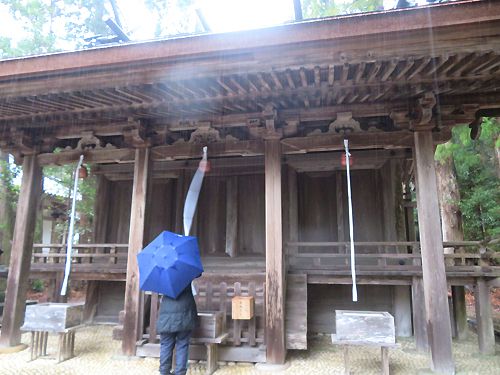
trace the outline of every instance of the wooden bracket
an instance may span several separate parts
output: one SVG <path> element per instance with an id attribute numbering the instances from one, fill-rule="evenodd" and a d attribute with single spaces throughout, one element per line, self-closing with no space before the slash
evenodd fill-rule
<path id="1" fill-rule="evenodd" d="M 33 152 L 35 147 L 33 143 L 33 139 L 27 135 L 26 131 L 22 131 L 16 130 L 15 129 L 11 131 L 11 140 L 15 146 L 21 153 L 25 155 L 34 153 Z"/>
<path id="2" fill-rule="evenodd" d="M 343 134 L 355 132 L 361 132 L 360 123 L 352 118 L 352 112 L 338 112 L 336 120 L 330 123 L 328 133 L 341 133 Z"/>
<path id="3" fill-rule="evenodd" d="M 124 142 L 128 145 L 135 148 L 148 147 L 150 144 L 149 140 L 146 138 L 144 129 L 141 127 L 139 128 L 125 129 L 123 132 Z"/>
<path id="4" fill-rule="evenodd" d="M 219 131 L 212 127 L 210 122 L 200 122 L 198 128 L 193 132 L 191 134 L 189 141 L 191 143 L 203 145 L 221 141 Z"/>
<path id="5" fill-rule="evenodd" d="M 273 104 L 267 104 L 262 112 L 262 117 L 264 121 L 265 125 L 265 129 L 263 129 L 260 133 L 261 138 L 266 139 L 281 139 L 283 135 L 283 129 L 276 129 L 276 123 L 278 119 L 278 113 L 276 109 Z"/>
<path id="6" fill-rule="evenodd" d="M 426 92 L 423 96 L 416 100 L 416 104 L 411 112 L 410 117 L 410 130 L 431 130 L 435 125 L 431 123 L 433 110 L 436 104 L 436 98 L 433 92 Z"/>
<path id="7" fill-rule="evenodd" d="M 98 149 L 102 148 L 101 142 L 99 138 L 95 136 L 93 131 L 84 131 L 86 132 L 82 132 L 82 136 L 77 145 L 76 149 L 84 150 L 87 149 Z"/>
<path id="8" fill-rule="evenodd" d="M 395 126 L 399 128 L 404 129 L 408 128 L 409 120 L 409 111 L 406 109 L 400 108 L 402 109 L 394 109 L 390 112 L 389 116 L 393 122 Z"/>
<path id="9" fill-rule="evenodd" d="M 150 141 L 147 139 L 145 126 L 138 121 L 136 121 L 132 118 L 128 118 L 128 122 L 131 126 L 124 129 L 123 132 L 124 142 L 128 145 L 135 148 L 141 148 L 150 146 Z"/>
<path id="10" fill-rule="evenodd" d="M 290 121 L 286 121 L 285 125 L 283 128 L 283 132 L 284 136 L 288 137 L 296 135 L 298 131 L 298 127 L 300 123 L 300 121 L 298 120 L 288 120 Z"/>
<path id="11" fill-rule="evenodd" d="M 25 131 L 21 130 L 12 129 L 9 135 L 6 140 L 2 140 L 0 144 L 0 148 L 5 152 L 9 153 L 13 155 L 16 163 L 21 163 L 23 155 L 28 155 L 33 154 L 37 152 L 37 147 L 33 144 L 33 139 L 29 137 Z"/>

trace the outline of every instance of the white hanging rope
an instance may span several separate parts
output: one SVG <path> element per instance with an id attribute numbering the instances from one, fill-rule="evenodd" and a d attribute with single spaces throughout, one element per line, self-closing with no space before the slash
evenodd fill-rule
<path id="1" fill-rule="evenodd" d="M 348 197 L 349 219 L 349 225 L 350 247 L 351 263 L 352 285 L 352 300 L 357 303 L 357 289 L 356 282 L 355 259 L 355 254 L 353 232 L 353 219 L 352 202 L 351 191 L 350 168 L 350 155 L 349 151 L 348 140 L 344 138 L 344 142 L 346 161 L 347 183 Z"/>
<path id="2" fill-rule="evenodd" d="M 207 169 L 207 149 L 206 145 L 203 149 L 203 156 L 198 168 L 191 182 L 185 201 L 183 215 L 184 233 L 185 237 L 189 235 L 192 225 L 193 219 L 197 204 L 204 176 Z M 197 293 L 193 283 L 191 283 L 192 294 L 196 297 Z"/>
<path id="3" fill-rule="evenodd" d="M 74 223 L 75 218 L 76 200 L 77 191 L 78 185 L 79 171 L 82 165 L 84 156 L 81 154 L 79 159 L 74 178 L 74 183 L 72 195 L 72 204 L 70 218 L 70 222 L 67 240 L 65 272 L 60 294 L 61 296 L 65 296 L 67 291 L 67 287 L 71 266 L 71 259 L 73 243 Z"/>

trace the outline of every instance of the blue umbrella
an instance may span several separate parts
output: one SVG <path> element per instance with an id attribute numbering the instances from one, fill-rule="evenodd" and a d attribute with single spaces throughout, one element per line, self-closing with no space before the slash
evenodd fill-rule
<path id="1" fill-rule="evenodd" d="M 137 255 L 139 270 L 139 282 L 141 290 L 156 292 L 175 298 L 197 277 L 203 272 L 203 267 L 201 261 L 196 237 L 179 235 L 168 231 L 164 231 Z"/>

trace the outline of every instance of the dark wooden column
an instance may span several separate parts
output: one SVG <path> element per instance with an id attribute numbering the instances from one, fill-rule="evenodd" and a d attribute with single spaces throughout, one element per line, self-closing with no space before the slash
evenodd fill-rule
<path id="1" fill-rule="evenodd" d="M 424 291 L 423 282 L 422 277 L 416 276 L 412 278 L 412 286 L 411 288 L 412 296 L 413 335 L 414 334 L 416 348 L 418 352 L 427 353 L 429 350 L 429 346 L 427 330 Z"/>
<path id="2" fill-rule="evenodd" d="M 234 257 L 237 255 L 238 225 L 238 180 L 237 176 L 232 176 L 227 179 L 226 190 L 226 246 L 225 251 L 230 257 Z"/>
<path id="3" fill-rule="evenodd" d="M 23 173 L 16 215 L 7 285 L 4 312 L 0 340 L 0 346 L 14 346 L 20 343 L 21 335 L 20 328 L 24 320 L 26 295 L 31 262 L 33 241 L 38 203 L 42 190 L 42 171 L 37 161 L 37 155 L 25 155 L 23 163 Z"/>
<path id="4" fill-rule="evenodd" d="M 452 354 L 452 342 L 446 278 L 444 260 L 437 187 L 434 159 L 434 148 L 431 130 L 415 131 L 415 153 L 417 188 L 417 204 L 420 239 L 421 246 L 424 295 L 427 317 L 427 330 L 431 355 L 431 366 L 433 370 L 446 374 L 454 374 L 454 364 Z"/>
<path id="5" fill-rule="evenodd" d="M 452 286 L 452 301 L 454 321 L 456 334 L 456 339 L 460 340 L 464 340 L 467 336 L 468 329 L 466 309 L 465 290 L 465 286 Z"/>
<path id="6" fill-rule="evenodd" d="M 266 230 L 266 334 L 267 362 L 271 364 L 284 364 L 286 355 L 285 340 L 285 329 L 284 292 L 285 282 L 282 240 L 282 203 L 281 180 L 281 145 L 279 139 L 270 139 L 265 141 L 265 208 Z"/>
<path id="7" fill-rule="evenodd" d="M 479 349 L 481 353 L 491 355 L 495 354 L 495 339 L 490 298 L 490 289 L 488 284 L 483 278 L 478 278 L 476 282 L 474 293 L 475 300 L 475 304 Z"/>
<path id="8" fill-rule="evenodd" d="M 133 356 L 136 352 L 136 343 L 142 334 L 142 295 L 139 289 L 139 274 L 137 260 L 137 255 L 144 245 L 145 221 L 148 184 L 150 169 L 150 152 L 149 148 L 136 148 L 132 199 L 129 238 L 129 242 L 126 285 L 125 296 L 125 312 L 123 333 L 122 350 L 124 355 Z"/>
<path id="9" fill-rule="evenodd" d="M 288 237 L 290 242 L 298 242 L 299 240 L 298 210 L 298 178 L 296 170 L 293 167 L 289 166 L 287 170 L 288 192 Z M 287 256 L 289 257 L 288 264 L 290 263 L 291 259 L 297 255 L 298 251 L 298 246 L 289 246 L 288 249 Z"/>
<path id="10" fill-rule="evenodd" d="M 93 234 L 92 242 L 96 244 L 101 244 L 106 243 L 107 239 L 106 236 L 108 224 L 109 211 L 108 202 L 110 198 L 111 189 L 110 182 L 104 175 L 99 175 L 97 179 L 97 185 L 95 202 L 94 207 Z M 98 293 L 100 281 L 94 280 L 89 280 L 87 283 L 84 309 L 83 316 L 85 322 L 91 322 L 93 319 L 95 314 L 98 301 Z M 99 248 L 96 253 L 102 253 L 105 249 Z"/>

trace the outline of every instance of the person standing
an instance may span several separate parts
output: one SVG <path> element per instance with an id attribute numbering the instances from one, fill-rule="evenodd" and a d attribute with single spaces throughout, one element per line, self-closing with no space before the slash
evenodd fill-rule
<path id="1" fill-rule="evenodd" d="M 157 325 L 157 330 L 160 334 L 160 366 L 159 370 L 161 375 L 173 374 L 178 375 L 185 375 L 187 371 L 187 366 L 189 355 L 189 343 L 192 332 L 195 327 L 197 318 L 197 310 L 195 301 L 193 295 L 191 285 L 188 285 L 180 294 L 176 299 L 174 299 L 164 295 L 162 298 Z M 176 350 L 176 363 L 175 372 L 171 372 L 173 352 L 174 346 Z"/>

